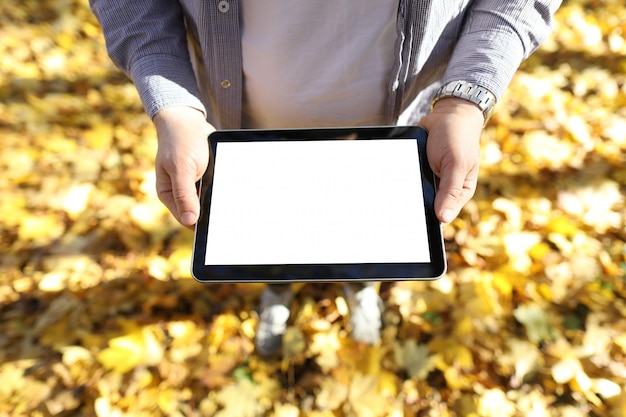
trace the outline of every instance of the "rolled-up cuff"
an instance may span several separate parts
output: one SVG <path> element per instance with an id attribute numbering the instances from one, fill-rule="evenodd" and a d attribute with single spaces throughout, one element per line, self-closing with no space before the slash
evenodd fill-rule
<path id="1" fill-rule="evenodd" d="M 138 91 L 146 113 L 151 118 L 160 110 L 166 107 L 180 105 L 192 107 L 197 109 L 206 115 L 206 109 L 199 98 L 199 94 L 193 70 L 190 62 L 170 55 L 151 55 L 138 59 L 131 67 L 130 75 Z"/>

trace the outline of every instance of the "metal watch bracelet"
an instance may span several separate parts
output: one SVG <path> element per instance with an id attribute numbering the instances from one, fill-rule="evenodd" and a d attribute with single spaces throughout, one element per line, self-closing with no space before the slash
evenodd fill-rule
<path id="1" fill-rule="evenodd" d="M 431 104 L 431 109 L 435 107 L 433 106 L 440 100 L 447 97 L 457 97 L 471 102 L 478 106 L 483 113 L 486 123 L 493 112 L 497 100 L 494 94 L 486 88 L 474 83 L 459 80 L 447 83 L 439 88 Z"/>

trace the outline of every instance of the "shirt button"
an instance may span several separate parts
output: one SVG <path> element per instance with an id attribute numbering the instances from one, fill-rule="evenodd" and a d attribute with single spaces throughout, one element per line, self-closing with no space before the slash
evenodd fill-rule
<path id="1" fill-rule="evenodd" d="M 230 7 L 229 2 L 225 0 L 221 0 L 218 4 L 218 8 L 220 12 L 225 13 L 227 13 L 228 12 Z"/>
<path id="2" fill-rule="evenodd" d="M 229 80 L 222 80 L 220 84 L 223 89 L 227 89 L 231 87 L 231 81 Z"/>

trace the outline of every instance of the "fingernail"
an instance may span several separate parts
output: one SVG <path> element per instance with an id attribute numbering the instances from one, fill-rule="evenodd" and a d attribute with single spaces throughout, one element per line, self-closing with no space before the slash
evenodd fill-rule
<path id="1" fill-rule="evenodd" d="M 190 212 L 184 212 L 181 216 L 181 223 L 187 226 L 193 225 L 196 221 L 196 217 L 194 213 Z"/>
<path id="2" fill-rule="evenodd" d="M 452 210 L 450 209 L 444 209 L 441 214 L 443 222 L 446 223 L 448 223 L 452 221 L 454 215 Z"/>

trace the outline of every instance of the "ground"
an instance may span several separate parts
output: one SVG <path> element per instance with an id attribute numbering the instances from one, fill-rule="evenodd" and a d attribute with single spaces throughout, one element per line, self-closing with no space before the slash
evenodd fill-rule
<path id="1" fill-rule="evenodd" d="M 0 416 L 227 416 L 231 417 L 430 416 L 561 416 L 626 417 L 626 52 L 626 8 L 618 1 L 568 0 L 558 12 L 553 35 L 520 69 L 484 132 L 481 177 L 475 198 L 445 231 L 450 273 L 438 281 L 383 284 L 380 291 L 386 306 L 382 343 L 371 348 L 350 341 L 346 303 L 338 286 L 317 284 L 301 287 L 295 302 L 282 358 L 261 360 L 253 351 L 260 285 L 202 285 L 188 275 L 193 234 L 175 223 L 154 195 L 155 134 L 129 81 L 108 60 L 99 28 L 85 0 L 27 1 L 6 0 L 0 4 L 0 196 Z"/>

